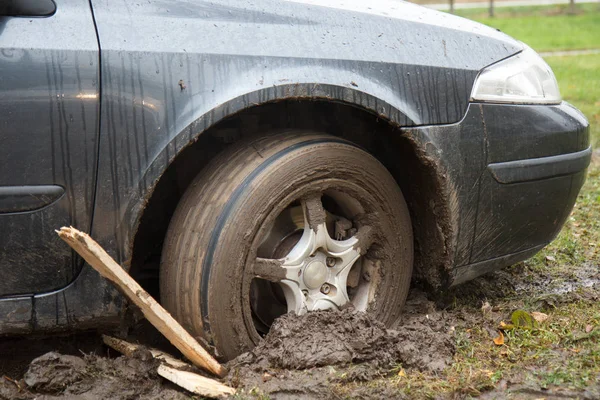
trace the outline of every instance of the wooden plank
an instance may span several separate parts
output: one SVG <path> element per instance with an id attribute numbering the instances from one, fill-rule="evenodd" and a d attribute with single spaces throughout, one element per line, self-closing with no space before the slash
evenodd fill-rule
<path id="1" fill-rule="evenodd" d="M 128 342 L 124 340 L 113 337 L 106 335 L 102 335 L 103 342 L 108 346 L 121 353 L 129 357 L 132 357 L 133 353 L 141 346 Z"/>
<path id="2" fill-rule="evenodd" d="M 128 342 L 124 340 L 106 335 L 102 335 L 103 341 L 105 344 L 117 351 L 129 357 L 131 357 L 135 351 L 141 347 L 140 345 Z M 182 368 L 191 368 L 191 366 L 183 361 L 175 358 L 169 354 L 154 348 L 147 348 L 153 357 L 175 368 L 181 369 Z"/>
<path id="3" fill-rule="evenodd" d="M 194 364 L 220 377 L 226 375 L 226 369 L 217 362 L 194 338 L 119 265 L 107 254 L 105 250 L 88 235 L 72 227 L 63 227 L 57 231 L 58 235 L 78 253 L 95 269 L 104 277 L 108 279 L 136 305 L 140 308 L 147 319 L 186 357 Z"/>
<path id="4" fill-rule="evenodd" d="M 195 373 L 181 370 L 178 368 L 191 368 L 191 365 L 175 358 L 168 354 L 153 348 L 148 348 L 153 357 L 163 362 L 156 371 L 159 375 L 179 386 L 191 392 L 202 396 L 215 398 L 227 396 L 235 394 L 235 389 L 212 379 L 204 377 Z M 140 348 L 140 345 L 128 342 L 124 340 L 105 335 L 102 335 L 104 343 L 117 351 L 127 356 L 132 356 L 134 352 Z"/>
<path id="5" fill-rule="evenodd" d="M 157 373 L 164 378 L 185 389 L 191 392 L 202 396 L 215 397 L 223 397 L 235 394 L 235 389 L 220 383 L 216 381 L 191 372 L 179 370 L 163 364 L 158 367 Z"/>

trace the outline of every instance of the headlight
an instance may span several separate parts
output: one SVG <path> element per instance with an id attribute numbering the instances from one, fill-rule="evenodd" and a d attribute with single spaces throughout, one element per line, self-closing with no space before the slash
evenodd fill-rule
<path id="1" fill-rule="evenodd" d="M 485 68 L 476 79 L 471 96 L 471 101 L 480 101 L 502 103 L 541 104 L 557 104 L 561 102 L 561 97 L 556 79 L 550 67 L 536 52 L 526 46 L 524 50 L 516 55 Z"/>

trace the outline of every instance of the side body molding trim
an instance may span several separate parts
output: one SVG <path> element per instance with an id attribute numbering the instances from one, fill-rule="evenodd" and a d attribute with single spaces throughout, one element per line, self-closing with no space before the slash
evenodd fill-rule
<path id="1" fill-rule="evenodd" d="M 55 202 L 61 198 L 65 192 L 64 187 L 57 185 L 33 185 L 31 186 L 0 186 L 0 213 L 12 213 L 32 211 L 40 209 Z"/>
<path id="2" fill-rule="evenodd" d="M 574 174 L 586 168 L 591 161 L 592 149 L 590 145 L 587 149 L 577 152 L 560 155 L 530 159 L 488 164 L 488 168 L 496 181 L 505 184 L 515 183 L 538 180 L 552 177 L 556 177 Z"/>

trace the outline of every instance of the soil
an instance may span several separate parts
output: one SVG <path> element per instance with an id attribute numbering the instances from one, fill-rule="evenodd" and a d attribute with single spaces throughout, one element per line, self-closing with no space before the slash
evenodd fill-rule
<path id="1" fill-rule="evenodd" d="M 18 380 L 12 380 L 5 376 L 0 383 L 0 398 L 5 399 L 114 399 L 121 400 L 138 398 L 153 399 L 188 399 L 187 395 L 170 385 L 162 383 L 156 373 L 157 363 L 148 352 L 141 352 L 130 358 L 122 356 L 117 358 L 102 357 L 91 354 L 78 356 L 61 354 L 56 352 L 49 352 L 32 360 L 22 379 Z"/>
<path id="2" fill-rule="evenodd" d="M 272 398 L 287 398 L 300 395 L 304 398 L 324 398 L 330 396 L 335 385 L 347 382 L 365 381 L 388 375 L 397 367 L 430 371 L 440 371 L 451 362 L 455 348 L 447 317 L 443 311 L 436 311 L 434 303 L 428 301 L 422 292 L 414 291 L 406 306 L 405 319 L 394 329 L 388 329 L 369 315 L 353 310 L 312 312 L 302 316 L 286 315 L 277 320 L 261 344 L 251 352 L 243 354 L 229 363 L 230 372 L 226 379 L 228 383 L 240 389 L 240 393 L 260 392 Z M 93 399 L 166 398 L 170 399 L 189 398 L 189 394 L 162 380 L 156 373 L 156 363 L 147 352 L 141 352 L 132 358 L 119 356 L 103 347 L 97 334 L 45 340 L 7 339 L 0 343 L 0 359 L 4 360 L 0 373 L 5 376 L 0 382 L 0 399 L 62 398 Z M 356 396 L 385 397 L 380 387 L 368 393 L 356 393 Z M 160 345 L 153 333 L 146 338 L 154 346 Z M 47 351 L 53 347 L 59 351 Z M 30 351 L 18 351 L 25 348 Z"/>
<path id="3" fill-rule="evenodd" d="M 454 344 L 448 334 L 436 332 L 426 325 L 403 326 L 397 330 L 387 330 L 383 324 L 373 319 L 368 314 L 350 310 L 338 311 L 340 312 L 324 311 L 312 312 L 299 317 L 289 314 L 278 319 L 265 339 L 251 352 L 238 357 L 234 362 L 267 368 L 289 369 L 294 370 L 325 366 L 347 365 L 367 362 L 376 367 L 386 368 L 400 363 L 406 367 L 424 370 L 441 371 L 450 361 L 454 353 Z"/>
<path id="4" fill-rule="evenodd" d="M 409 317 L 396 329 L 386 329 L 384 325 L 373 319 L 370 315 L 350 309 L 340 311 L 318 311 L 299 316 L 287 314 L 281 317 L 273 324 L 269 333 L 253 351 L 241 355 L 229 363 L 230 372 L 227 378 L 230 384 L 248 392 L 256 388 L 271 398 L 286 398 L 300 395 L 304 398 L 331 398 L 333 385 L 340 383 L 362 381 L 389 375 L 398 367 L 436 372 L 442 371 L 452 360 L 455 350 L 454 340 L 445 322 L 440 324 L 442 318 L 431 318 L 427 313 Z M 409 311 L 416 304 L 427 310 L 427 300 L 422 296 L 408 306 Z M 384 395 L 379 387 L 376 393 L 356 393 L 357 396 L 379 398 Z"/>

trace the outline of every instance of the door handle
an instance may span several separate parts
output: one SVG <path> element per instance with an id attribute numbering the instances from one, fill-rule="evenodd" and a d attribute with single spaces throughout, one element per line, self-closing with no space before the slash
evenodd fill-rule
<path id="1" fill-rule="evenodd" d="M 29 17 L 47 17 L 53 15 L 57 9 L 54 0 L 0 0 L 0 16 Z"/>

